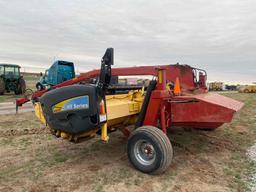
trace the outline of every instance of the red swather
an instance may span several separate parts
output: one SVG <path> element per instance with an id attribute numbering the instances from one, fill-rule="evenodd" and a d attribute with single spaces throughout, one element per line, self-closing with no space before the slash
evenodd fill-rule
<path id="1" fill-rule="evenodd" d="M 116 68 L 112 68 L 112 76 L 131 76 L 148 75 L 157 76 L 160 69 L 163 73 L 163 81 L 157 83 L 156 89 L 152 92 L 143 124 L 146 125 L 153 125 L 157 127 L 159 122 L 162 129 L 166 134 L 166 129 L 171 126 L 190 126 L 196 128 L 214 129 L 222 125 L 222 124 L 230 122 L 235 112 L 239 110 L 244 105 L 240 102 L 217 94 L 208 93 L 206 86 L 206 81 L 207 75 L 205 71 L 191 67 L 187 65 L 177 65 L 147 66 L 138 67 Z M 32 100 L 35 100 L 51 89 L 57 88 L 78 83 L 83 81 L 87 81 L 91 78 L 99 76 L 100 70 L 94 70 L 86 73 L 82 73 L 79 77 L 69 80 L 45 90 L 35 92 L 32 96 Z M 179 78 L 181 86 L 181 96 L 174 96 L 173 92 L 166 89 L 166 83 L 170 84 L 174 84 L 177 77 Z M 23 99 L 17 100 L 17 105 L 20 106 L 28 100 Z"/>

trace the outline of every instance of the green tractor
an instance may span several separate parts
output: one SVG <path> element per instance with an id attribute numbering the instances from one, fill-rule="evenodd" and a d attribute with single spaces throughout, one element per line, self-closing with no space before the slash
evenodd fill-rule
<path id="1" fill-rule="evenodd" d="M 5 91 L 8 93 L 12 91 L 17 95 L 22 94 L 24 93 L 26 88 L 26 84 L 24 79 L 22 75 L 21 77 L 20 71 L 20 67 L 19 65 L 9 64 L 0 64 L 0 95 L 3 95 Z"/>

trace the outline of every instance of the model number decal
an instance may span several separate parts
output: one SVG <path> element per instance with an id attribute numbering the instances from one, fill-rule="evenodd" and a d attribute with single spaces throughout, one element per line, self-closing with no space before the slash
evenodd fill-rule
<path id="1" fill-rule="evenodd" d="M 61 102 L 56 104 L 52 107 L 53 113 L 55 113 L 67 111 L 71 110 L 88 109 L 89 107 L 89 97 L 87 96 L 78 96 L 80 97 L 76 97 L 66 100 L 65 100 Z"/>

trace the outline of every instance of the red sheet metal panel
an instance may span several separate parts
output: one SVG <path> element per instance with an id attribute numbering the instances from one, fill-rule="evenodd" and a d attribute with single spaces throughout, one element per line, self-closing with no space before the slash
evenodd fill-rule
<path id="1" fill-rule="evenodd" d="M 201 100 L 210 103 L 225 107 L 232 110 L 237 111 L 241 109 L 243 105 L 243 103 L 225 96 L 219 94 L 213 93 L 209 93 L 205 94 L 201 94 L 193 96 L 195 98 L 199 100 Z"/>
<path id="2" fill-rule="evenodd" d="M 216 128 L 220 126 L 225 123 L 231 122 L 232 119 L 235 112 L 242 108 L 243 103 L 227 97 L 221 95 L 209 93 L 204 94 L 200 94 L 191 96 L 190 97 L 186 96 L 182 96 L 178 97 L 179 100 L 186 99 L 196 99 L 198 102 L 184 103 L 172 103 L 170 109 L 169 107 L 169 112 L 172 113 L 172 125 L 178 125 L 191 126 L 195 128 Z"/>

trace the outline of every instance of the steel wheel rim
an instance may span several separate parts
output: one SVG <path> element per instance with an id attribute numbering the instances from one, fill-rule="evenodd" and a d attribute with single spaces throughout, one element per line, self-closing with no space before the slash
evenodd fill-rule
<path id="1" fill-rule="evenodd" d="M 145 140 L 139 140 L 135 143 L 134 150 L 134 155 L 137 161 L 141 164 L 145 166 L 149 166 L 149 165 L 153 164 L 156 158 L 156 153 L 154 148 L 152 144 L 149 142 Z"/>

